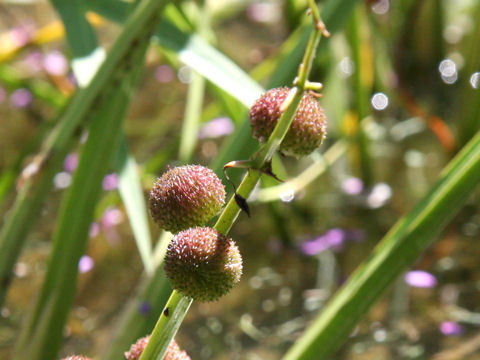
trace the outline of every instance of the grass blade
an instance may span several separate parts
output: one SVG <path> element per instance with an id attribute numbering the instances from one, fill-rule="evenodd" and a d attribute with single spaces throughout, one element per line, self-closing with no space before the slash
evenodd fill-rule
<path id="1" fill-rule="evenodd" d="M 174 51 L 182 62 L 189 66 L 210 81 L 236 98 L 248 108 L 258 98 L 263 91 L 262 87 L 256 83 L 253 79 L 229 59 L 206 41 L 199 36 L 181 31 L 173 23 L 163 20 L 158 27 L 155 35 L 160 45 Z M 102 0 L 101 4 L 107 4 L 107 6 L 99 6 L 96 1 L 90 1 L 87 5 L 91 10 L 96 12 L 100 15 L 113 21 L 119 22 L 123 22 L 128 9 L 124 3 L 114 0 Z M 113 10 L 115 3 L 119 6 Z"/>
<path id="2" fill-rule="evenodd" d="M 94 30 L 90 25 L 85 16 L 85 10 L 83 5 L 83 1 L 75 0 L 71 0 L 67 2 L 62 0 L 51 0 L 51 2 L 59 14 L 65 27 L 66 33 L 67 41 L 72 51 L 74 58 L 84 57 L 90 54 L 97 46 L 97 42 Z"/>
<path id="3" fill-rule="evenodd" d="M 106 87 L 118 71 L 131 50 L 146 24 L 152 21 L 158 9 L 165 5 L 165 1 L 143 0 L 125 23 L 124 30 L 110 51 L 109 55 L 87 87 L 78 91 L 67 106 L 57 125 L 46 140 L 41 151 L 32 163 L 28 165 L 21 180 L 21 188 L 13 206 L 0 232 L 0 303 L 3 302 L 11 274 L 12 268 L 18 257 L 24 244 L 26 236 L 35 222 L 36 216 L 40 211 L 42 203 L 52 184 L 52 180 L 72 145 L 74 136 L 87 120 L 90 114 L 95 112 L 95 102 L 98 101 Z"/>
<path id="4" fill-rule="evenodd" d="M 143 192 L 138 171 L 138 167 L 136 161 L 129 152 L 125 137 L 122 136 L 117 154 L 117 171 L 119 178 L 119 191 L 123 202 L 125 206 L 128 217 L 134 236 L 146 273 L 151 275 L 154 269 L 152 258 L 151 236 L 148 224 L 148 214 Z"/>
<path id="5" fill-rule="evenodd" d="M 354 152 L 354 157 L 353 162 L 356 163 L 362 178 L 366 186 L 370 187 L 374 181 L 373 169 L 369 147 L 369 139 L 360 123 L 368 115 L 369 93 L 373 84 L 373 56 L 370 45 L 371 41 L 367 29 L 365 9 L 361 6 L 357 6 L 351 19 L 349 35 L 353 61 L 357 70 L 353 75 L 354 105 L 355 115 L 349 118 L 348 124 L 343 127 L 350 132 L 351 142 Z"/>
<path id="6" fill-rule="evenodd" d="M 44 198 L 49 191 L 52 185 L 55 173 L 54 169 L 60 168 L 69 149 L 60 149 L 55 156 L 49 159 L 49 165 L 53 170 L 46 172 L 30 187 L 34 187 L 34 192 L 25 186 L 20 191 L 0 232 L 0 304 L 2 304 L 5 298 L 6 292 L 10 283 L 12 269 L 24 244 L 26 237 L 32 226 L 36 218 L 36 214 L 40 213 Z M 35 161 L 29 166 L 34 166 Z"/>
<path id="7" fill-rule="evenodd" d="M 135 160 L 128 152 L 126 141 L 123 137 L 117 155 L 118 159 L 119 191 L 126 208 L 128 216 L 141 258 L 147 273 L 151 274 L 153 270 L 151 259 L 151 239 L 148 225 L 146 209 Z M 90 77 L 93 72 L 91 70 L 85 71 L 85 69 L 97 69 L 99 65 L 98 61 L 103 61 L 103 56 L 91 56 L 97 48 L 97 41 L 93 29 L 90 25 L 85 16 L 84 3 L 74 0 L 68 3 L 57 0 L 52 0 L 53 5 L 60 14 L 66 30 L 67 40 L 75 58 L 72 62 L 73 69 L 80 84 L 86 84 L 90 81 Z"/>
<path id="8" fill-rule="evenodd" d="M 128 350 L 129 346 L 134 343 L 139 338 L 147 335 L 153 328 L 169 297 L 172 290 L 163 270 L 163 266 L 159 265 L 156 269 L 153 276 L 145 279 L 138 294 L 128 305 L 124 312 L 124 315 L 117 328 L 119 329 L 116 333 L 111 344 L 103 358 L 107 360 L 114 360 L 121 359 L 124 352 Z"/>
<path id="9" fill-rule="evenodd" d="M 183 164 L 187 163 L 191 160 L 197 141 L 197 135 L 204 101 L 206 85 L 204 77 L 196 71 L 193 71 L 192 77 L 188 91 L 184 119 L 182 127 L 181 137 L 179 151 L 179 159 Z M 197 20 L 195 25 L 198 33 L 205 38 L 208 32 L 210 24 L 209 19 L 208 4 L 203 4 L 198 7 L 196 16 Z"/>
<path id="10" fill-rule="evenodd" d="M 462 105 L 460 111 L 462 122 L 460 123 L 459 136 L 460 143 L 463 144 L 467 142 L 480 128 L 480 91 L 477 89 L 473 89 L 470 83 L 465 80 L 465 84 L 461 90 Z M 466 61 L 464 73 L 469 78 L 475 72 L 480 71 L 480 43 L 478 40 L 480 37 L 480 22 L 476 21 L 473 29 L 466 44 L 466 52 L 469 56 L 465 56 Z M 480 14 L 480 1 L 475 10 L 474 18 L 479 18 Z"/>
<path id="11" fill-rule="evenodd" d="M 156 34 L 160 45 L 164 46 L 176 52 L 180 60 L 201 74 L 211 82 L 239 100 L 243 104 L 247 107 L 250 107 L 263 91 L 262 87 L 256 83 L 253 79 L 224 55 L 210 45 L 200 37 L 196 35 L 189 35 L 182 32 L 169 23 L 164 23 Z"/>
<path id="12" fill-rule="evenodd" d="M 137 45 L 123 64 L 125 73 L 113 79 L 109 92 L 105 93 L 103 101 L 93 119 L 88 138 L 81 154 L 79 165 L 74 177 L 73 182 L 64 199 L 57 228 L 53 240 L 53 248 L 45 281 L 33 314 L 29 319 L 28 324 L 21 335 L 16 350 L 15 359 L 49 359 L 55 357 L 61 344 L 63 327 L 74 296 L 79 259 L 85 250 L 89 229 L 97 202 L 100 196 L 102 180 L 110 164 L 121 134 L 122 122 L 127 110 L 133 87 L 139 76 L 149 39 L 148 32 L 138 39 Z"/>
<path id="13" fill-rule="evenodd" d="M 86 9 L 83 1 L 79 0 L 72 0 L 68 2 L 60 0 L 51 0 L 52 4 L 60 15 L 65 29 L 67 42 L 72 51 L 73 59 L 71 62 L 73 71 L 80 87 L 86 87 L 105 58 L 105 52 L 103 48 L 98 48 L 96 36 L 93 28 L 88 21 L 86 17 Z"/>
<path id="14" fill-rule="evenodd" d="M 136 295 L 124 310 L 122 318 L 116 327 L 117 331 L 114 335 L 110 345 L 103 358 L 110 360 L 116 360 L 122 357 L 125 351 L 138 339 L 150 333 L 154 327 L 156 322 L 162 311 L 171 293 L 172 289 L 166 276 L 162 265 L 168 244 L 172 238 L 172 234 L 163 231 L 162 234 L 158 240 L 154 250 L 153 259 L 155 271 L 152 277 L 145 277 Z"/>
<path id="15" fill-rule="evenodd" d="M 184 120 L 182 126 L 182 128 L 178 159 L 183 163 L 189 163 L 195 148 L 197 136 L 200 120 L 205 90 L 205 81 L 202 75 L 194 71 L 192 76 L 187 95 L 187 99 Z"/>
<path id="16" fill-rule="evenodd" d="M 309 328 L 288 352 L 284 358 L 285 360 L 308 359 L 320 360 L 329 358 L 347 338 L 355 325 L 368 309 L 400 274 L 417 259 L 458 210 L 480 182 L 480 131 L 451 162 L 443 172 L 441 178 L 432 189 L 414 209 L 394 226 L 375 249 L 372 256 L 356 270 L 349 280 L 326 307 Z"/>

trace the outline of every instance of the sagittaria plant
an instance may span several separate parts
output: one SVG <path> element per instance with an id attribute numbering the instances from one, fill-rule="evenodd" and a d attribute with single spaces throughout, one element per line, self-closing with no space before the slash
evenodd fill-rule
<path id="1" fill-rule="evenodd" d="M 175 233 L 165 258 L 165 272 L 174 289 L 150 337 L 140 338 L 125 354 L 126 359 L 189 359 L 188 355 L 179 348 L 173 338 L 193 300 L 198 301 L 214 301 L 230 291 L 241 278 L 242 259 L 238 248 L 228 234 L 240 212 L 248 210 L 247 199 L 263 173 L 273 176 L 270 160 L 276 151 L 297 157 L 305 155 L 317 148 L 325 136 L 325 118 L 317 99 L 321 84 L 307 81 L 321 35 L 328 36 L 314 1 L 308 0 L 314 26 L 292 88 L 275 88 L 268 91 L 255 102 L 250 111 L 250 122 L 253 134 L 262 144 L 257 152 L 248 160 L 229 162 L 224 168 L 240 167 L 248 170 L 245 177 L 220 215 L 214 227 L 205 226 L 225 205 L 225 190 L 219 179 L 208 169 L 196 164 L 170 169 L 155 183 L 150 200 L 150 212 L 160 227 Z M 53 170 L 63 159 L 74 132 L 92 108 L 102 105 L 103 110 L 94 113 L 89 139 L 85 147 L 86 153 L 71 189 L 55 240 L 52 269 L 60 263 L 59 271 L 49 273 L 38 307 L 33 314 L 32 323 L 20 338 L 17 359 L 52 359 L 56 354 L 69 306 L 72 300 L 77 261 L 64 261 L 63 253 L 73 253 L 78 258 L 82 253 L 90 219 L 84 214 L 92 214 L 98 193 L 91 191 L 76 197 L 86 188 L 100 189 L 100 179 L 117 140 L 119 125 L 138 75 L 135 71 L 125 76 L 142 61 L 149 37 L 166 1 L 144 0 L 133 14 L 121 38 L 88 88 L 75 99 L 65 112 L 65 120 L 45 145 L 44 157 L 35 162 L 48 169 L 26 177 L 19 206 L 14 209 L 12 219 L 0 238 L 18 240 L 30 222 L 22 220 L 35 213 L 44 191 L 37 192 L 35 184 L 47 189 Z M 480 180 L 480 134 L 477 134 L 445 170 L 437 184 L 413 210 L 393 227 L 371 256 L 353 275 L 286 355 L 285 359 L 327 359 L 346 339 L 359 319 L 398 275 L 416 259 L 464 202 Z M 13 264 L 11 259 L 2 263 L 3 273 L 7 273 Z M 76 237 L 70 236 L 74 226 L 84 231 Z M 90 360 L 82 356 L 71 356 L 68 360 Z M 75 246 L 70 248 L 64 243 L 69 237 Z M 102 96 L 100 89 L 106 85 L 108 90 Z M 104 155 L 99 158 L 99 148 Z"/>
<path id="2" fill-rule="evenodd" d="M 241 258 L 232 240 L 226 237 L 241 210 L 249 210 L 246 201 L 263 173 L 271 174 L 271 159 L 276 150 L 297 156 L 308 154 L 320 145 L 325 135 L 325 118 L 314 93 L 322 88 L 322 84 L 309 82 L 308 78 L 321 36 L 329 37 L 329 33 L 321 19 L 316 4 L 310 0 L 309 8 L 314 24 L 305 52 L 292 88 L 273 89 L 266 93 L 253 105 L 250 115 L 254 136 L 264 143 L 249 161 L 228 163 L 226 167 L 240 166 L 248 168 L 246 175 L 220 215 L 213 229 L 207 228 L 195 228 L 183 231 L 176 235 L 169 247 L 166 258 L 165 267 L 174 289 L 151 335 L 150 339 L 139 360 L 162 359 L 190 306 L 193 300 L 208 301 L 217 299 L 228 291 L 239 279 L 241 271 Z M 151 198 L 156 205 L 152 205 L 154 217 L 164 216 L 157 213 L 155 209 L 160 207 L 173 213 L 176 220 L 173 228 L 178 229 L 187 225 L 183 223 L 185 217 L 180 218 L 174 211 L 182 212 L 189 208 L 188 204 L 183 208 L 176 203 L 170 207 L 157 204 L 157 194 L 164 175 L 154 187 Z M 191 199 L 195 197 L 189 188 L 185 197 Z M 179 179 L 171 182 L 181 184 L 184 180 Z M 173 197 L 182 202 L 183 195 Z M 196 206 L 192 205 L 192 211 L 196 214 Z M 208 205 L 207 212 L 213 207 Z M 186 177 L 191 177 L 187 170 Z M 205 194 L 198 194 L 202 199 Z M 194 215 L 200 220 L 201 215 Z"/>
<path id="3" fill-rule="evenodd" d="M 314 322 L 285 355 L 285 359 L 328 359 L 348 337 L 352 329 L 364 313 L 382 294 L 391 282 L 420 255 L 468 197 L 480 180 L 480 133 L 477 134 L 447 167 L 437 183 L 418 205 L 395 225 L 378 246 L 370 258 L 362 264 Z M 179 253 L 179 237 L 184 241 L 207 239 L 209 244 L 214 239 L 226 236 L 242 209 L 248 211 L 246 200 L 258 181 L 262 173 L 272 175 L 270 162 L 275 151 L 279 150 L 284 153 L 299 156 L 307 154 L 320 144 L 325 134 L 324 116 L 316 101 L 311 98 L 321 88 L 321 84 L 308 82 L 308 76 L 320 37 L 328 34 L 321 20 L 316 6 L 313 1 L 309 1 L 310 10 L 314 20 L 314 27 L 292 89 L 272 89 L 257 100 L 250 112 L 253 135 L 264 143 L 249 161 L 232 161 L 225 166 L 248 168 L 247 173 L 215 224 L 214 229 L 204 228 L 195 228 L 179 234 L 170 247 L 170 253 L 166 260 L 166 269 L 171 266 L 167 264 L 173 261 L 176 266 L 181 266 L 173 253 Z M 173 291 L 153 331 L 150 339 L 140 358 L 141 360 L 162 359 L 192 302 L 197 295 L 180 288 L 186 283 L 175 278 L 171 270 L 169 276 L 177 290 Z M 209 290 L 212 295 L 206 296 L 201 292 L 197 299 L 201 301 L 217 299 L 220 292 Z M 235 275 L 239 275 L 239 256 L 235 248 L 232 265 L 237 266 Z M 220 268 L 229 264 L 224 261 L 219 261 Z M 205 283 L 203 289 L 211 287 Z M 231 281 L 226 288 L 234 285 Z"/>

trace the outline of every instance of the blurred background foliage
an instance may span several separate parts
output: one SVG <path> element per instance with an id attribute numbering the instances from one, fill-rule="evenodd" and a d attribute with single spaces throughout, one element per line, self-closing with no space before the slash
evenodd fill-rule
<path id="1" fill-rule="evenodd" d="M 438 178 L 441 169 L 480 128 L 480 0 L 367 1 L 320 2 L 322 14 L 333 37 L 322 41 L 311 78 L 324 84 L 322 103 L 328 118 L 328 137 L 321 149 L 307 158 L 299 160 L 277 156 L 273 166 L 279 178 L 295 180 L 282 187 L 274 180 L 266 177 L 250 199 L 252 219 L 242 214 L 231 233 L 243 253 L 245 274 L 239 286 L 217 303 L 194 303 L 176 339 L 194 359 L 279 359 L 342 283 L 399 217 L 408 212 Z M 135 194 L 147 194 L 155 178 L 169 166 L 193 162 L 212 166 L 221 177 L 221 167 L 228 161 L 248 158 L 258 146 L 249 134 L 247 110 L 263 88 L 289 85 L 295 75 L 310 30 L 305 1 L 276 1 L 215 0 L 203 3 L 189 2 L 168 6 L 146 56 L 145 65 L 123 127 L 124 135 L 112 160 L 104 165 L 103 189 L 90 225 L 88 245 L 78 262 L 79 275 L 75 298 L 64 330 L 61 354 L 82 353 L 92 356 L 115 353 L 108 350 L 132 299 L 134 311 L 151 326 L 163 304 L 150 302 L 136 292 L 152 271 L 155 257 L 149 241 L 162 235 L 147 218 L 143 204 Z M 121 33 L 130 4 L 119 0 L 81 1 L 0 1 L 0 209 L 3 227 L 22 183 L 22 170 L 34 161 L 48 132 L 56 125 L 76 89 L 89 81 L 89 73 L 105 56 Z M 480 359 L 480 218 L 478 192 L 473 195 L 438 240 L 367 314 L 335 359 Z M 42 286 L 63 196 L 70 186 L 88 133 L 81 125 L 61 169 L 57 169 L 41 209 L 29 221 L 34 225 L 13 267 L 13 275 L 0 312 L 0 358 L 10 358 L 21 328 Z"/>

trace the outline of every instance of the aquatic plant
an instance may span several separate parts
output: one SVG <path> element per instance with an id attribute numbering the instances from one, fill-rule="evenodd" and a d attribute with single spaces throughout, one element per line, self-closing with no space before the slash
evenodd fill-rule
<path id="1" fill-rule="evenodd" d="M 392 188 L 377 175 L 372 160 L 376 143 L 416 133 L 420 119 L 451 161 L 416 206 L 396 223 L 367 258 L 319 311 L 309 326 L 301 325 L 281 346 L 283 359 L 328 359 L 346 342 L 357 323 L 398 277 L 414 288 L 433 289 L 441 279 L 424 270 L 407 271 L 469 198 L 480 181 L 480 135 L 478 131 L 478 97 L 477 54 L 464 59 L 470 75 L 461 95 L 467 105 L 461 107 L 457 138 L 443 119 L 428 114 L 404 84 L 409 72 L 400 70 L 412 62 L 401 60 L 396 78 L 381 41 L 376 41 L 381 65 L 374 64 L 370 42 L 365 35 L 367 17 L 354 0 L 326 0 L 320 11 L 314 1 L 286 1 L 288 26 L 296 29 L 282 47 L 282 53 L 262 63 L 250 77 L 215 47 L 208 2 L 171 3 L 159 0 L 141 0 L 131 3 L 113 0 L 66 4 L 52 1 L 66 29 L 64 34 L 55 26 L 37 31 L 28 27 L 10 30 L 0 61 L 15 58 L 19 52 L 65 34 L 72 61 L 58 51 L 50 51 L 39 61 L 37 54 L 25 60 L 45 77 L 29 81 L 0 64 L 0 80 L 7 89 L 0 88 L 0 104 L 9 96 L 9 110 L 35 113 L 38 100 L 59 112 L 57 120 L 46 123 L 0 180 L 0 202 L 8 204 L 10 193 L 15 199 L 0 229 L 0 301 L 3 305 L 12 276 L 28 272 L 18 260 L 35 222 L 44 216 L 43 205 L 52 188 L 63 198 L 53 232 L 49 262 L 39 294 L 17 338 L 13 358 L 39 360 L 58 358 L 77 285 L 99 268 L 94 254 L 87 255 L 87 241 L 105 240 L 113 249 L 123 242 L 123 219 L 128 219 L 144 271 L 137 288 L 114 331 L 105 359 L 190 359 L 173 340 L 193 302 L 243 301 L 248 291 L 240 278 L 250 258 L 239 255 L 245 241 L 251 242 L 257 255 L 262 253 L 261 240 L 228 235 L 242 212 L 249 216 L 241 221 L 253 229 L 262 222 L 253 209 L 259 201 L 266 203 L 282 245 L 272 246 L 276 262 L 283 262 L 281 250 L 309 260 L 313 255 L 320 265 L 334 252 L 355 245 L 358 233 L 339 224 L 321 224 L 292 204 L 279 209 L 273 200 L 289 202 L 311 192 L 309 186 L 340 159 L 347 159 L 334 184 L 349 210 L 358 207 L 370 214 L 368 226 L 381 228 L 386 215 L 379 210 L 392 199 Z M 154 79 L 165 109 L 176 106 L 167 98 L 175 75 L 188 86 L 182 127 L 150 126 L 142 140 L 154 151 L 137 164 L 123 123 L 151 44 L 160 45 L 168 63 L 158 64 L 158 54 L 147 58 L 155 64 Z M 413 118 L 404 132 L 392 125 L 390 133 L 370 118 L 369 105 L 376 112 L 388 110 L 390 91 L 397 94 Z M 94 26 L 101 26 L 105 18 L 122 24 L 121 32 L 107 52 L 97 44 Z M 460 72 L 454 60 L 441 58 L 442 47 L 435 43 L 441 81 L 454 85 Z M 268 2 L 249 4 L 246 18 L 266 23 L 275 15 Z M 346 28 L 335 41 L 335 49 L 350 49 L 338 62 L 320 39 Z M 442 319 L 438 331 L 447 336 L 461 335 L 466 329 L 454 319 Z M 287 229 L 289 221 L 308 224 L 309 233 L 300 246 Z M 239 321 L 242 330 L 262 342 L 263 336 L 244 315 Z M 162 231 L 159 241 L 152 241 L 148 213 Z M 414 152 L 404 158 L 416 165 L 428 161 Z M 379 15 L 390 2 L 378 1 L 371 7 Z M 232 191 L 225 205 L 226 190 L 221 180 L 222 172 Z M 266 91 L 253 78 L 269 79 Z M 214 101 L 204 107 L 206 88 Z M 210 167 L 187 164 L 211 161 Z M 327 113 L 331 136 L 326 140 Z M 134 258 L 130 247 L 124 261 Z M 72 356 L 64 359 L 90 359 L 85 356 Z M 292 171 L 306 166 L 305 170 L 292 176 Z M 173 117 L 165 110 L 159 119 Z M 324 88 L 316 79 L 326 79 Z M 271 310 L 268 298 L 263 305 Z M 252 62 L 260 55 L 252 52 Z M 200 122 L 216 118 L 205 125 Z"/>

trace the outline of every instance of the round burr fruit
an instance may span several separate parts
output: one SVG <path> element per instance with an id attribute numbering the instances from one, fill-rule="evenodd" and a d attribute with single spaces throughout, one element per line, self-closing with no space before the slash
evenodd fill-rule
<path id="1" fill-rule="evenodd" d="M 326 121 L 324 113 L 316 98 L 311 93 L 306 92 L 303 96 L 291 125 L 279 148 L 280 152 L 297 157 L 308 155 L 320 146 L 326 134 Z M 261 142 L 266 142 L 271 134 L 282 114 L 281 106 L 291 90 L 286 87 L 270 89 L 258 99 L 250 109 L 250 120 L 253 136 Z"/>
<path id="2" fill-rule="evenodd" d="M 137 340 L 137 342 L 130 347 L 129 351 L 124 353 L 126 360 L 138 360 L 142 354 L 147 344 L 150 339 L 150 335 Z M 177 343 L 173 339 L 170 344 L 164 357 L 164 360 L 189 360 L 191 359 L 185 351 L 181 350 Z"/>
<path id="3" fill-rule="evenodd" d="M 172 287 L 183 295 L 203 302 L 214 301 L 229 292 L 234 285 L 239 282 L 242 272 L 242 259 L 238 248 L 233 240 L 214 229 L 206 227 L 198 227 L 179 232 L 172 240 L 168 247 L 165 259 L 165 272 L 171 283 Z"/>
<path id="4" fill-rule="evenodd" d="M 191 227 L 204 225 L 216 215 L 219 213 L 225 202 L 225 188 L 220 180 L 213 171 L 203 166 L 197 165 L 188 165 L 170 169 L 159 178 L 155 183 L 150 194 L 149 205 L 151 214 L 156 223 L 162 228 L 173 233 L 190 228 Z"/>

